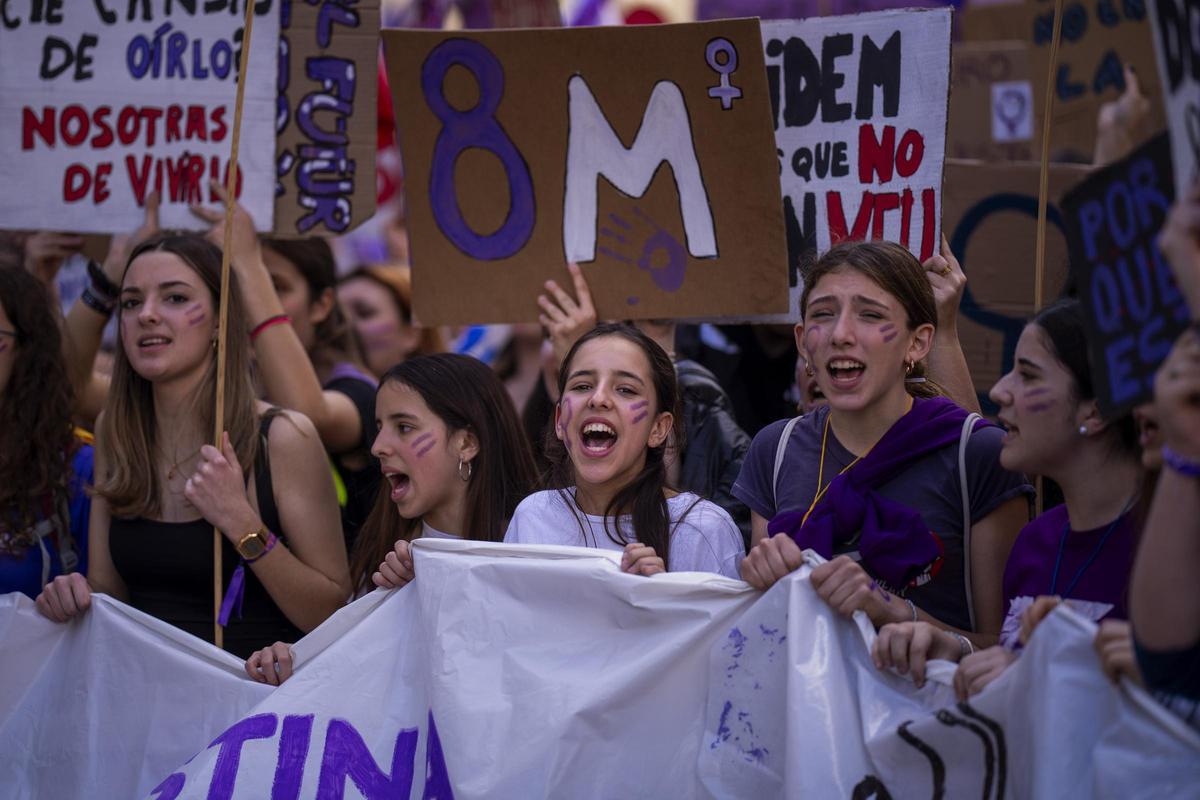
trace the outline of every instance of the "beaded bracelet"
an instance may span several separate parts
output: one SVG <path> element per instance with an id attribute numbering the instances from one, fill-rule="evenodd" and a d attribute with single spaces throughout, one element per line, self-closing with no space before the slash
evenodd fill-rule
<path id="1" fill-rule="evenodd" d="M 290 317 L 285 314 L 279 314 L 271 317 L 258 324 L 250 333 L 250 340 L 253 342 L 263 332 L 269 328 L 277 325 L 291 322 Z"/>
<path id="2" fill-rule="evenodd" d="M 1166 465 L 1176 472 L 1187 477 L 1195 478 L 1200 476 L 1200 462 L 1194 461 L 1174 451 L 1168 446 L 1164 445 L 1162 449 L 1163 460 Z"/>
<path id="3" fill-rule="evenodd" d="M 949 634 L 957 639 L 960 647 L 960 660 L 965 657 L 974 653 L 975 649 L 973 643 L 966 637 L 954 631 L 948 631 Z"/>

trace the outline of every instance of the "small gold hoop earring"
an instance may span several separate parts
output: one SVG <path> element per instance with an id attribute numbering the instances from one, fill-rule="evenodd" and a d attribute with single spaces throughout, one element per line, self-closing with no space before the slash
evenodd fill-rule
<path id="1" fill-rule="evenodd" d="M 473 468 L 471 462 L 460 459 L 458 467 L 458 475 L 463 482 L 469 482 L 472 476 Z M 463 470 L 465 464 L 466 470 L 465 476 Z"/>

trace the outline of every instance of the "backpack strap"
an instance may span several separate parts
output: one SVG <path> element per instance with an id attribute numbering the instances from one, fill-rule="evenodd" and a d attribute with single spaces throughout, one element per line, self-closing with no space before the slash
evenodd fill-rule
<path id="1" fill-rule="evenodd" d="M 963 517 L 963 553 L 965 594 L 971 630 L 975 631 L 976 623 L 972 591 L 971 568 L 971 529 L 972 523 L 966 461 L 967 446 L 976 424 L 983 418 L 977 413 L 971 413 L 964 422 L 961 433 L 958 454 L 958 466 L 961 494 L 961 505 Z"/>
<path id="2" fill-rule="evenodd" d="M 772 496 L 773 504 L 777 511 L 778 507 L 777 490 L 778 482 L 788 442 L 795 426 L 802 418 L 800 415 L 789 420 L 783 429 L 778 441 L 775 455 L 772 482 Z"/>

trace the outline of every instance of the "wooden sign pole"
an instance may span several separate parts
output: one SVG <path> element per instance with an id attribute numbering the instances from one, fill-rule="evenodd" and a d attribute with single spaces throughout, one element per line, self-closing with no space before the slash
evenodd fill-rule
<path id="1" fill-rule="evenodd" d="M 231 154 L 227 172 L 224 235 L 221 272 L 218 328 L 216 405 L 214 417 L 214 446 L 220 451 L 224 426 L 226 365 L 227 361 L 227 326 L 230 271 L 230 258 L 233 230 L 232 223 L 236 202 L 236 190 L 239 170 L 238 166 L 240 131 L 248 66 L 255 3 L 247 0 L 239 72 L 237 84 L 234 120 L 231 133 Z M 214 557 L 213 586 L 214 616 L 214 642 L 218 648 L 223 648 L 223 629 L 219 621 L 223 596 L 222 533 L 214 527 L 213 553 Z"/>

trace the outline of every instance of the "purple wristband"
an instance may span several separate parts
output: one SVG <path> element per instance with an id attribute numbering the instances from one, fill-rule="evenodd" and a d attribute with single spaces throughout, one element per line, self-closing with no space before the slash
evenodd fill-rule
<path id="1" fill-rule="evenodd" d="M 1164 445 L 1162 449 L 1162 455 L 1165 464 L 1177 473 L 1189 477 L 1196 478 L 1200 477 L 1200 462 L 1191 460 L 1174 451 L 1168 446 Z"/>

